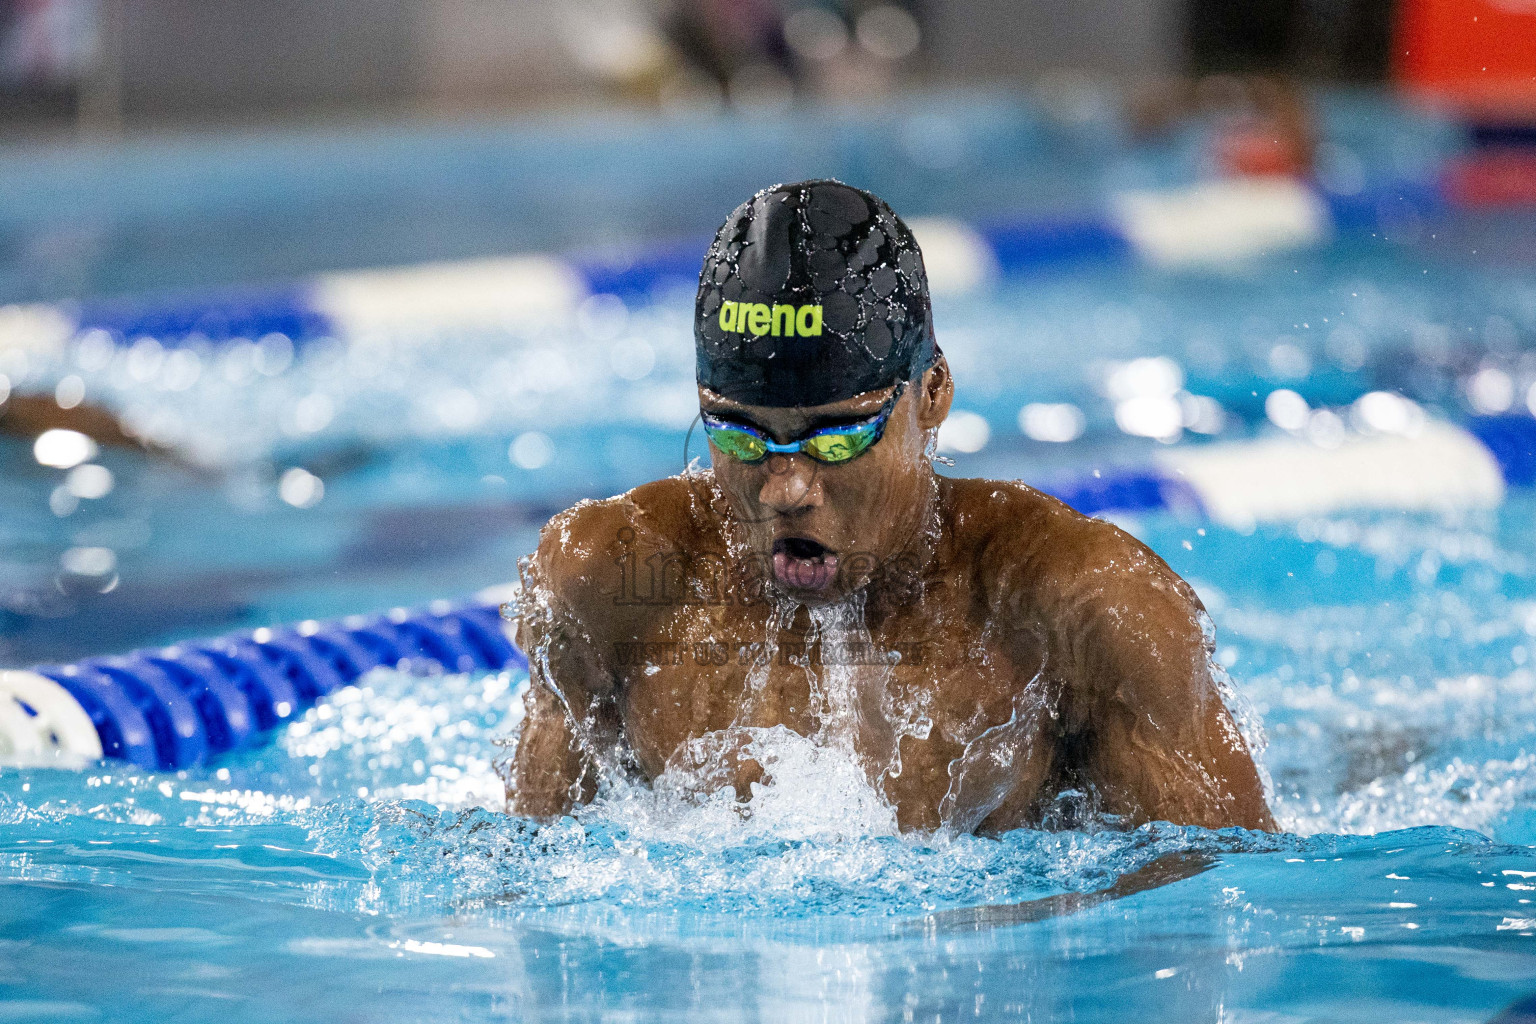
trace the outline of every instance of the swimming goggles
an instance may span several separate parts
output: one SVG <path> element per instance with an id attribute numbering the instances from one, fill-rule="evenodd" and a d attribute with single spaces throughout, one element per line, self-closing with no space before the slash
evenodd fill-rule
<path id="1" fill-rule="evenodd" d="M 750 464 L 761 462 L 771 454 L 802 453 L 819 462 L 834 464 L 847 462 L 862 454 L 880 440 L 887 422 L 907 382 L 901 380 L 877 413 L 869 418 L 852 423 L 821 428 L 788 443 L 777 443 L 756 428 L 736 423 L 704 413 L 701 418 L 706 435 L 716 448 L 738 461 Z"/>

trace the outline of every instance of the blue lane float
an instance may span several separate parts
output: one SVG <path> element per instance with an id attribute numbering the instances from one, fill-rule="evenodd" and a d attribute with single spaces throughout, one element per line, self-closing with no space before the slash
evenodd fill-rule
<path id="1" fill-rule="evenodd" d="M 507 637 L 496 604 L 470 603 L 372 616 L 354 616 L 326 623 L 307 622 L 291 628 L 263 629 L 169 647 L 0 674 L 0 698 L 8 698 L 33 720 L 49 719 L 42 728 L 52 739 L 32 748 L 52 747 L 90 759 L 100 757 L 125 761 L 148 770 L 178 770 L 200 765 L 226 752 L 258 744 L 271 732 L 374 668 L 384 666 L 453 673 L 526 668 L 526 659 Z M 69 710 L 47 697 L 52 686 L 64 692 L 94 728 L 96 744 L 66 741 L 57 726 Z M 11 754 L 20 745 L 11 739 Z"/>
<path id="2" fill-rule="evenodd" d="M 222 343 L 236 338 L 256 339 L 273 334 L 284 335 L 296 345 L 333 334 L 336 324 L 315 302 L 314 289 L 304 284 L 263 288 L 235 288 L 187 294 L 169 294 L 154 300 L 120 300 L 83 303 L 65 313 L 73 318 L 77 332 L 100 330 L 119 342 L 131 343 L 141 337 L 152 337 L 168 348 L 178 347 L 195 338 Z"/>
<path id="3" fill-rule="evenodd" d="M 1513 487 L 1536 487 L 1536 419 L 1518 415 L 1474 417 L 1468 424 L 1468 430 L 1486 447 L 1496 460 L 1507 485 Z"/>

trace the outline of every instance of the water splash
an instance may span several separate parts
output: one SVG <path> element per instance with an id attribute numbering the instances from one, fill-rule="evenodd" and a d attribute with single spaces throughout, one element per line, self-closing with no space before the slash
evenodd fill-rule
<path id="1" fill-rule="evenodd" d="M 1237 734 L 1233 739 L 1241 742 L 1255 763 L 1266 803 L 1273 804 L 1274 786 L 1264 756 L 1268 743 L 1261 715 L 1253 702 L 1236 684 L 1228 670 L 1216 657 L 1216 627 L 1209 614 L 1202 607 L 1198 616 L 1208 668 L 1220 699 Z"/>
<path id="2" fill-rule="evenodd" d="M 894 806 L 883 792 L 884 779 L 900 774 L 899 740 L 906 735 L 926 735 L 929 724 L 916 707 L 901 706 L 892 690 L 892 664 L 842 655 L 873 649 L 859 594 L 840 604 L 804 609 L 812 624 L 802 651 L 783 659 L 803 671 L 809 685 L 815 732 L 805 737 L 778 723 L 761 724 L 771 668 L 779 662 L 780 635 L 791 627 L 802 606 L 780 599 L 769 609 L 757 658 L 748 669 L 745 694 L 732 727 L 698 736 L 683 744 L 651 787 L 626 774 L 609 777 L 595 806 L 577 811 L 578 819 L 620 821 L 649 835 L 683 835 L 740 841 L 741 835 L 795 839 L 892 835 L 896 829 Z M 756 775 L 740 793 L 738 779 Z"/>
<path id="3" fill-rule="evenodd" d="M 1017 770 L 1028 759 L 1032 743 L 1040 734 L 1039 723 L 1042 717 L 1051 717 L 1051 710 L 1043 695 L 1042 672 L 1037 672 L 1030 681 L 1015 697 L 1009 719 L 985 729 L 966 743 L 960 755 L 951 762 L 948 769 L 950 782 L 940 804 L 939 815 L 945 829 L 951 833 L 966 834 L 973 832 L 1004 800 L 1017 781 Z"/>

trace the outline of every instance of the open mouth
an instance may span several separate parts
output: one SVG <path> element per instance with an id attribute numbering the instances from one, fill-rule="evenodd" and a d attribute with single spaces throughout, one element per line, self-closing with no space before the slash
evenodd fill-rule
<path id="1" fill-rule="evenodd" d="M 772 551 L 773 576 L 780 584 L 799 590 L 819 591 L 827 589 L 834 579 L 837 566 L 837 555 L 820 542 L 805 537 L 789 537 L 775 541 Z"/>

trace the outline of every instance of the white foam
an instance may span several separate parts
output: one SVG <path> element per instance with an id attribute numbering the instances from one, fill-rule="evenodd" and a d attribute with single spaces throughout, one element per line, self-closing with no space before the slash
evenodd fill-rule
<path id="1" fill-rule="evenodd" d="M 1310 806 L 1292 801 L 1280 801 L 1276 811 L 1283 827 L 1298 833 L 1370 834 L 1423 826 L 1449 826 L 1492 834 L 1516 807 L 1527 806 L 1536 795 L 1536 757 L 1523 753 L 1514 757 L 1471 761 L 1456 757 L 1440 764 L 1416 763 L 1399 775 L 1386 775 L 1358 788 L 1338 795 L 1332 802 L 1319 802 Z"/>
<path id="2" fill-rule="evenodd" d="M 625 781 L 615 782 L 594 804 L 577 812 L 578 819 L 622 824 L 634 838 L 673 842 L 681 835 L 702 848 L 718 849 L 753 839 L 847 841 L 863 837 L 897 834 L 894 810 L 872 785 L 867 771 L 841 744 L 825 744 L 778 726 L 733 730 L 731 735 L 713 734 L 694 743 L 700 748 L 694 764 L 671 767 L 651 785 Z M 741 758 L 756 761 L 764 770 L 764 781 L 751 783 L 750 799 L 740 803 L 734 790 L 724 782 L 720 752 L 737 749 Z"/>

